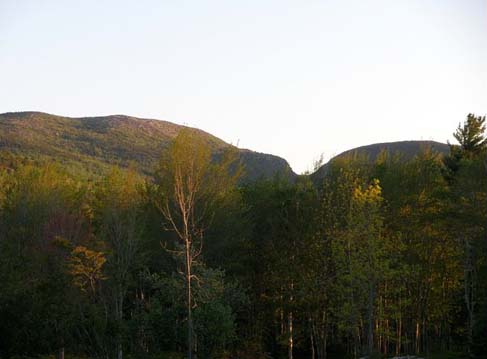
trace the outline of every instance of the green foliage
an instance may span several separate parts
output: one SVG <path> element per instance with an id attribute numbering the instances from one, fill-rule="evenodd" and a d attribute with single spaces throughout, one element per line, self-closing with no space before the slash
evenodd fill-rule
<path id="1" fill-rule="evenodd" d="M 223 272 L 215 270 L 203 270 L 199 276 L 201 283 L 196 292 L 195 297 L 196 308 L 195 309 L 195 332 L 199 351 L 198 355 L 204 358 L 217 358 L 224 355 L 226 349 L 231 349 L 236 339 L 236 334 L 235 309 L 232 305 L 237 306 L 241 304 L 244 299 L 244 295 L 236 288 L 229 286 L 225 289 L 225 285 Z"/>
<path id="2" fill-rule="evenodd" d="M 134 119 L 119 117 L 98 120 L 61 118 L 36 114 L 0 115 L 0 127 L 8 123 L 16 134 L 20 127 L 33 138 L 20 153 L 0 153 L 0 358 L 50 358 L 63 347 L 67 358 L 169 358 L 185 358 L 188 328 L 188 282 L 181 249 L 190 238 L 191 282 L 191 312 L 193 316 L 194 351 L 198 358 L 284 358 L 292 351 L 294 358 L 354 358 L 366 355 L 385 358 L 401 354 L 418 354 L 425 358 L 482 357 L 486 356 L 487 300 L 487 181 L 484 119 L 470 115 L 455 133 L 460 143 L 445 157 L 429 147 L 404 155 L 383 151 L 340 156 L 329 164 L 318 187 L 305 175 L 292 182 L 285 174 L 238 187 L 239 155 L 232 147 L 226 152 L 200 132 L 147 122 L 139 130 Z M 124 169 L 131 154 L 116 146 L 133 142 L 137 151 L 168 130 L 176 140 L 166 149 L 155 177 L 141 177 L 136 171 Z M 94 176 L 89 162 L 93 159 L 104 167 Z M 11 137 L 0 131 L 0 140 L 14 148 Z M 48 162 L 51 157 L 65 158 L 63 165 Z M 53 139 L 40 144 L 37 132 Z M 71 160 L 83 170 L 77 171 L 69 164 Z M 96 147 L 106 140 L 108 148 Z M 134 139 L 137 130 L 144 134 Z M 36 155 L 40 145 L 43 155 Z M 87 152 L 77 157 L 81 148 Z"/>
<path id="3" fill-rule="evenodd" d="M 462 149 L 465 153 L 473 155 L 477 155 L 487 148 L 487 139 L 485 133 L 486 130 L 485 117 L 476 116 L 470 113 L 463 125 L 460 123 L 454 135 L 455 139 L 458 141 Z"/>

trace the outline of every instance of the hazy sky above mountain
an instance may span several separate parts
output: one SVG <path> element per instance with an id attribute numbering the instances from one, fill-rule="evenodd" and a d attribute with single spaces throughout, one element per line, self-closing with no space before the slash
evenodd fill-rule
<path id="1" fill-rule="evenodd" d="M 121 114 L 163 119 L 200 128 L 238 146 L 285 157 L 297 172 L 311 168 L 313 161 L 323 152 L 325 159 L 346 149 L 371 143 L 415 139 L 444 141 L 452 139 L 451 133 L 470 111 L 483 116 L 487 111 L 487 0 L 296 0 L 194 1 L 48 0 L 0 0 L 0 112 L 34 110 L 69 116 Z"/>

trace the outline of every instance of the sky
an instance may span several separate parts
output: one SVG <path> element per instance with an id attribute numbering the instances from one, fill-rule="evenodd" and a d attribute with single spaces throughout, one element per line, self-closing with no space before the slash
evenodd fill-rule
<path id="1" fill-rule="evenodd" d="M 325 160 L 347 149 L 372 143 L 402 140 L 420 140 L 453 141 L 452 133 L 468 113 L 487 114 L 487 0 L 481 0 L 190 0 L 0 0 L 0 113 L 14 111 L 41 111 L 59 115 L 76 117 L 122 114 L 145 118 L 156 118 L 200 128 L 238 146 L 284 157 L 298 173 L 312 169 L 314 161 L 322 155 Z"/>

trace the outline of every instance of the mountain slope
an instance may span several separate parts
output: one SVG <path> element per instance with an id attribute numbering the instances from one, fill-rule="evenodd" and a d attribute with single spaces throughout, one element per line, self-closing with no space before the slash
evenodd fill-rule
<path id="1" fill-rule="evenodd" d="M 95 173 L 103 173 L 113 165 L 125 167 L 132 166 L 146 174 L 152 173 L 161 154 L 182 129 L 187 127 L 164 121 L 149 119 L 143 119 L 121 115 L 98 117 L 72 118 L 37 112 L 0 113 L 0 150 L 7 151 L 13 155 L 28 158 L 54 159 L 68 166 L 81 167 Z M 276 156 L 245 150 L 239 150 L 241 159 L 246 168 L 245 180 L 254 180 L 260 177 L 270 177 L 280 172 L 294 179 L 295 175 L 286 161 Z M 215 153 L 230 145 L 210 134 L 198 129 L 191 129 L 199 136 L 203 137 Z"/>
<path id="2" fill-rule="evenodd" d="M 327 163 L 321 167 L 311 175 L 312 180 L 316 183 L 324 178 L 331 162 L 336 159 L 343 158 L 354 155 L 354 154 L 367 156 L 373 162 L 381 152 L 385 150 L 392 155 L 400 154 L 405 160 L 413 158 L 423 150 L 429 148 L 434 151 L 444 155 L 449 153 L 449 146 L 446 144 L 434 141 L 400 141 L 396 142 L 379 143 L 363 146 L 348 150 L 334 157 Z"/>

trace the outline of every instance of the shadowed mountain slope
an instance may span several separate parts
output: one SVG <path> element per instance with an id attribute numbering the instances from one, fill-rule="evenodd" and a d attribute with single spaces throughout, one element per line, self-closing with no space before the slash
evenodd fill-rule
<path id="1" fill-rule="evenodd" d="M 365 155 L 371 162 L 376 160 L 377 156 L 383 151 L 387 151 L 391 155 L 399 155 L 406 160 L 411 159 L 425 149 L 430 149 L 443 155 L 448 154 L 450 150 L 448 144 L 432 141 L 399 141 L 397 142 L 393 142 L 373 144 L 359 147 L 346 151 L 334 157 L 311 175 L 312 180 L 316 183 L 324 178 L 330 165 L 335 159 L 344 158 L 355 155 Z"/>

